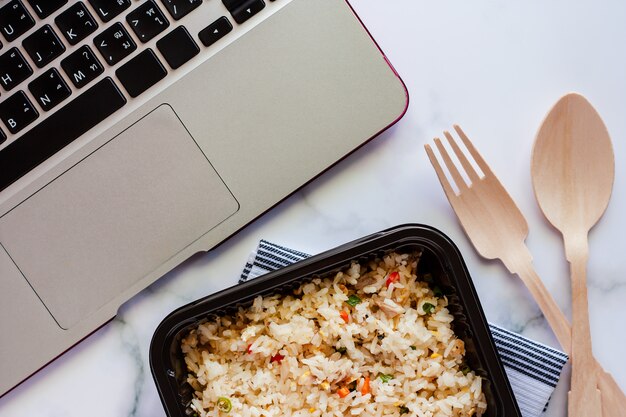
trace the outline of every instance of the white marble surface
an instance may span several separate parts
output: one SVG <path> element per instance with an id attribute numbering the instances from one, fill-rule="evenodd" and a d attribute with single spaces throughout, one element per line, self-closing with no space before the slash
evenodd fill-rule
<path id="1" fill-rule="evenodd" d="M 626 231 L 626 139 L 626 3 L 621 0 L 599 1 L 557 0 L 502 1 L 354 0 L 354 7 L 404 79 L 412 96 L 408 114 L 395 126 L 209 254 L 197 255 L 126 304 L 116 319 L 0 400 L 0 417 L 71 417 L 164 416 L 148 366 L 148 347 L 155 327 L 173 308 L 235 283 L 247 256 L 261 237 L 314 253 L 384 228 L 407 222 L 423 222 L 442 229 L 459 245 L 473 276 L 489 321 L 557 347 L 556 341 L 526 289 L 497 262 L 481 260 L 467 241 L 439 186 L 423 150 L 423 144 L 457 121 L 466 129 L 527 217 L 531 232 L 527 242 L 535 258 L 536 268 L 563 309 L 569 313 L 569 281 L 560 236 L 543 218 L 535 202 L 529 174 L 530 154 L 534 135 L 546 111 L 564 93 L 574 90 L 585 94 L 601 113 L 613 138 L 616 160 L 616 177 L 612 200 L 604 217 L 590 235 L 589 294 L 594 350 L 598 359 L 626 390 L 626 357 L 621 353 L 626 342 L 626 257 L 621 239 Z M 545 415 L 566 416 L 567 369 Z"/>

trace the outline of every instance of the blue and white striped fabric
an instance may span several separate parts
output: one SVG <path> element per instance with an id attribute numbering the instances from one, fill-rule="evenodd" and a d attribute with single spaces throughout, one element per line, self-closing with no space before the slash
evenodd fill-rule
<path id="1" fill-rule="evenodd" d="M 503 363 L 521 411 L 524 417 L 537 417 L 542 414 L 555 387 L 559 380 L 562 369 L 569 358 L 566 354 L 542 344 L 535 342 L 520 335 L 490 324 L 490 328 L 499 354 Z M 240 283 L 304 259 L 311 256 L 305 253 L 278 245 L 262 240 L 257 248 L 250 256 L 244 268 L 240 278 Z"/>

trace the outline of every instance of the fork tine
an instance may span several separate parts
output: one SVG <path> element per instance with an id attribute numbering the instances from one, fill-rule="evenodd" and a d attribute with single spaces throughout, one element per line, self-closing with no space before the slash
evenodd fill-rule
<path id="1" fill-rule="evenodd" d="M 448 131 L 444 131 L 444 134 L 456 155 L 463 167 L 465 171 L 468 175 L 472 183 L 479 181 L 479 177 L 476 171 L 471 164 L 452 136 Z"/>
<path id="2" fill-rule="evenodd" d="M 446 195 L 450 201 L 457 196 L 448 180 L 432 149 L 429 144 L 425 144 L 424 146 L 431 164 L 433 167 L 443 188 Z"/>
<path id="3" fill-rule="evenodd" d="M 467 136 L 460 127 L 460 126 L 455 124 L 453 126 L 455 130 L 476 162 L 481 169 L 484 175 L 493 175 L 492 171 L 488 165 L 474 146 Z"/>
<path id="4" fill-rule="evenodd" d="M 450 157 L 447 151 L 444 147 L 443 144 L 439 138 L 434 138 L 435 145 L 436 145 L 441 155 L 443 160 L 460 192 L 468 187 L 461 175 L 456 166 Z"/>

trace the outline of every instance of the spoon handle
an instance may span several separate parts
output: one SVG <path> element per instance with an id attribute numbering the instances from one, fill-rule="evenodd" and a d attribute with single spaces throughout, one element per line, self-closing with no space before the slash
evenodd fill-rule
<path id="1" fill-rule="evenodd" d="M 576 250 L 572 250 L 572 244 L 566 242 L 567 253 L 571 271 L 572 301 L 572 317 L 571 348 L 572 371 L 570 392 L 568 398 L 569 417 L 578 416 L 583 417 L 601 415 L 601 398 L 597 386 L 597 376 L 595 372 L 589 372 L 593 367 L 594 363 L 589 318 L 586 278 L 586 269 L 588 256 L 586 240 L 577 246 Z"/>
<path id="2" fill-rule="evenodd" d="M 602 395 L 602 403 L 603 417 L 626 417 L 626 398 L 610 373 L 604 371 L 598 362 L 595 363 L 598 382 L 598 387 Z"/>
<path id="3" fill-rule="evenodd" d="M 505 259 L 501 259 L 510 272 L 518 275 L 522 280 L 537 303 L 556 336 L 563 349 L 571 356 L 572 341 L 571 336 L 571 330 L 569 322 L 535 270 L 532 262 L 532 258 L 524 242 Z M 602 393 L 602 417 L 626 417 L 626 396 L 614 379 L 612 375 L 604 370 L 598 361 L 593 358 L 593 369 L 598 381 L 598 385 Z"/>

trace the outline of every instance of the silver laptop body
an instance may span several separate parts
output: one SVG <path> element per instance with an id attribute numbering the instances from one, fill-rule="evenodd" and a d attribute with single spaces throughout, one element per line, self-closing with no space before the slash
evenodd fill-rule
<path id="1" fill-rule="evenodd" d="M 0 146 L 0 176 L 4 182 L 0 200 L 0 396 L 113 317 L 121 304 L 193 254 L 212 248 L 403 116 L 408 100 L 404 86 L 345 0 L 225 0 L 183 1 L 190 9 L 184 16 L 170 8 L 184 3 L 171 0 L 153 1 L 158 13 L 151 15 L 145 1 L 131 3 L 114 18 L 93 6 L 97 1 L 45 3 L 41 1 L 0 1 L 0 22 L 4 7 L 22 6 L 36 23 L 20 37 L 8 42 L 3 37 L 0 57 L 16 48 L 33 71 L 31 75 L 0 95 L 0 118 L 15 94 L 30 101 L 36 119 L 13 135 L 6 114 L 0 126 L 6 139 Z M 25 39 L 46 25 L 56 34 L 66 50 L 39 68 L 39 58 Z M 92 16 L 98 28 L 77 42 L 57 18 L 78 3 Z M 121 60 L 101 51 L 103 31 L 121 24 L 137 47 Z M 59 75 L 70 95 L 50 110 L 32 81 Z M 103 69 L 97 75 L 77 74 L 62 61 L 76 51 L 87 52 L 86 44 Z M 159 41 L 182 26 L 200 50 L 192 58 L 190 49 L 172 49 L 172 43 Z M 135 19 L 153 19 L 135 33 Z M 155 16 L 168 23 L 164 29 L 155 28 Z M 84 134 L 72 124 L 92 123 Z M 40 10 L 54 3 L 64 3 L 55 11 Z M 94 120 L 85 103 L 102 113 Z M 132 66 L 143 59 L 146 74 Z M 104 43 L 118 40 L 111 29 Z M 60 140 L 68 142 L 55 151 L 49 149 Z M 65 134 L 78 136 L 73 140 L 62 139 Z M 166 75 L 156 80 L 164 68 Z"/>

